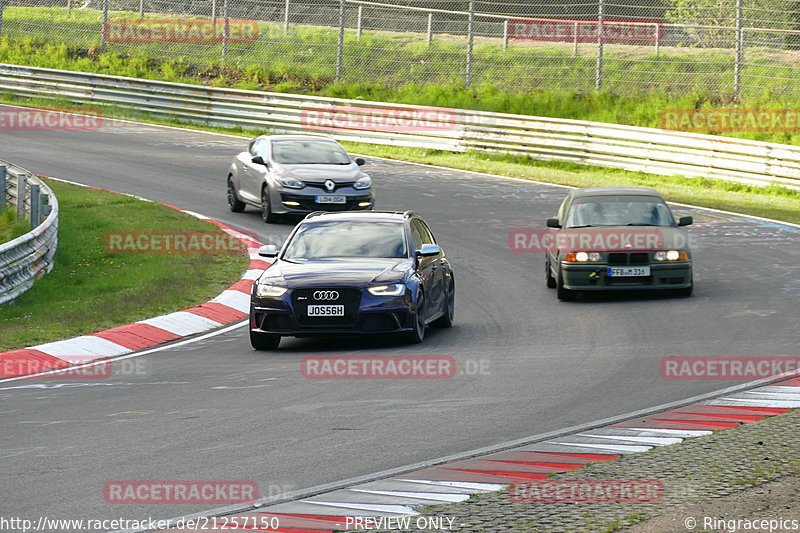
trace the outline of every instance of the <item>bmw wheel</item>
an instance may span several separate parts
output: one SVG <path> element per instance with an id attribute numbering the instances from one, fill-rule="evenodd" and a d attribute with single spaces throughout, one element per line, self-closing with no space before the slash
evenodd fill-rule
<path id="1" fill-rule="evenodd" d="M 552 289 L 557 287 L 557 281 L 552 275 L 550 262 L 549 257 L 547 257 L 545 266 L 546 268 L 546 283 L 547 287 Z"/>
<path id="2" fill-rule="evenodd" d="M 241 212 L 245 209 L 245 204 L 238 199 L 235 189 L 229 175 L 227 182 L 227 199 L 230 210 L 237 213 Z"/>
<path id="3" fill-rule="evenodd" d="M 557 295 L 559 300 L 566 301 L 570 301 L 575 300 L 575 292 L 564 287 L 563 276 L 563 271 L 561 267 L 559 267 L 557 283 Z"/>
<path id="4" fill-rule="evenodd" d="M 261 209 L 262 219 L 267 223 L 272 223 L 277 222 L 277 216 L 271 210 L 271 206 L 269 192 L 268 188 L 266 185 L 262 187 L 261 200 Z"/>

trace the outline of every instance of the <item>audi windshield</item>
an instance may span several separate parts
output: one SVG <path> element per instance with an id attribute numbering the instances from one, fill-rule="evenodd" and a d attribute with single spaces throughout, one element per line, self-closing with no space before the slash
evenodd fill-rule
<path id="1" fill-rule="evenodd" d="M 349 155 L 336 143 L 323 140 L 292 140 L 272 141 L 272 156 L 274 161 L 283 164 L 325 164 L 346 165 L 352 163 Z"/>
<path id="2" fill-rule="evenodd" d="M 571 228 L 605 226 L 675 226 L 675 221 L 666 204 L 656 197 L 644 196 L 597 196 L 577 198 L 568 215 L 564 227 Z"/>
<path id="3" fill-rule="evenodd" d="M 358 258 L 408 258 L 408 248 L 403 224 L 390 222 L 338 222 L 309 224 L 302 226 L 294 236 L 283 255 L 283 259 L 296 262 L 320 259 Z"/>

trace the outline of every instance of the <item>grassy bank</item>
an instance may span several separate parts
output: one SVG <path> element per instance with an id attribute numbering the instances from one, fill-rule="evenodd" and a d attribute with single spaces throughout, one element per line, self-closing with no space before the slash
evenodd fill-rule
<path id="1" fill-rule="evenodd" d="M 605 51 L 605 85 L 611 91 L 594 92 L 595 59 L 589 47 L 575 58 L 570 47 L 560 43 L 514 43 L 505 52 L 499 39 L 480 39 L 475 42 L 474 84 L 465 88 L 463 74 L 466 39 L 440 35 L 427 47 L 423 35 L 365 31 L 359 41 L 352 29 L 345 33 L 344 82 L 335 82 L 337 29 L 314 26 L 292 26 L 287 34 L 280 25 L 260 21 L 258 39 L 254 42 L 228 44 L 223 64 L 221 44 L 190 45 L 175 43 L 108 43 L 103 53 L 100 46 L 101 12 L 92 9 L 74 10 L 69 15 L 64 8 L 7 7 L 4 13 L 0 62 L 200 84 L 337 97 L 504 112 L 659 127 L 664 109 L 722 108 L 733 105 L 755 108 L 800 108 L 800 87 L 795 70 L 800 61 L 800 51 L 786 50 L 780 53 L 762 48 L 748 48 L 742 83 L 747 89 L 744 97 L 735 103 L 732 94 L 734 66 L 732 50 L 664 47 L 657 56 L 652 47 L 608 45 Z M 739 137 L 785 143 L 800 143 L 800 133 L 795 131 L 736 133 Z M 111 11 L 109 20 L 138 19 L 138 13 Z"/>
<path id="2" fill-rule="evenodd" d="M 5 210 L 0 215 L 0 244 L 10 241 L 30 231 L 30 225 L 25 219 L 21 220 L 16 217 L 15 206 L 7 205 Z"/>
<path id="3" fill-rule="evenodd" d="M 134 231 L 158 232 L 183 230 L 216 231 L 216 226 L 156 203 L 145 202 L 126 196 L 84 188 L 48 180 L 60 204 L 59 239 L 53 270 L 13 303 L 0 306 L 0 351 L 86 334 L 196 305 L 214 297 L 236 280 L 247 267 L 247 256 L 242 254 L 134 253 L 109 253 L 104 244 L 104 236 L 109 232 Z"/>

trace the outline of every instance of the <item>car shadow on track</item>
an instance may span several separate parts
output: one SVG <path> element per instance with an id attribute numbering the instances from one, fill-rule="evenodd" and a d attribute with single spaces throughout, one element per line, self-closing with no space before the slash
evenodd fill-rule
<path id="1" fill-rule="evenodd" d="M 627 291 L 621 290 L 612 292 L 588 291 L 578 293 L 575 301 L 569 303 L 611 303 L 637 301 L 674 301 L 679 302 L 686 301 L 692 297 L 680 295 L 668 290 L 650 291 L 635 290 Z"/>
<path id="2" fill-rule="evenodd" d="M 337 336 L 298 338 L 286 337 L 282 339 L 280 346 L 274 353 L 280 354 L 303 353 L 332 353 L 349 352 L 359 350 L 390 350 L 394 352 L 414 353 L 435 352 L 440 351 L 438 341 L 444 340 L 448 335 L 457 335 L 457 325 L 448 329 L 428 328 L 425 338 L 421 344 L 410 344 L 400 335 L 395 334 L 359 336 Z"/>

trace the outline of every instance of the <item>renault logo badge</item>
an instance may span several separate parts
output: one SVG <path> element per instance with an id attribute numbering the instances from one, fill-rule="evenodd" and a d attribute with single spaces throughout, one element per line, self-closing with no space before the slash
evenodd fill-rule
<path id="1" fill-rule="evenodd" d="M 324 182 L 325 187 L 329 192 L 334 190 L 336 183 L 329 179 Z"/>

